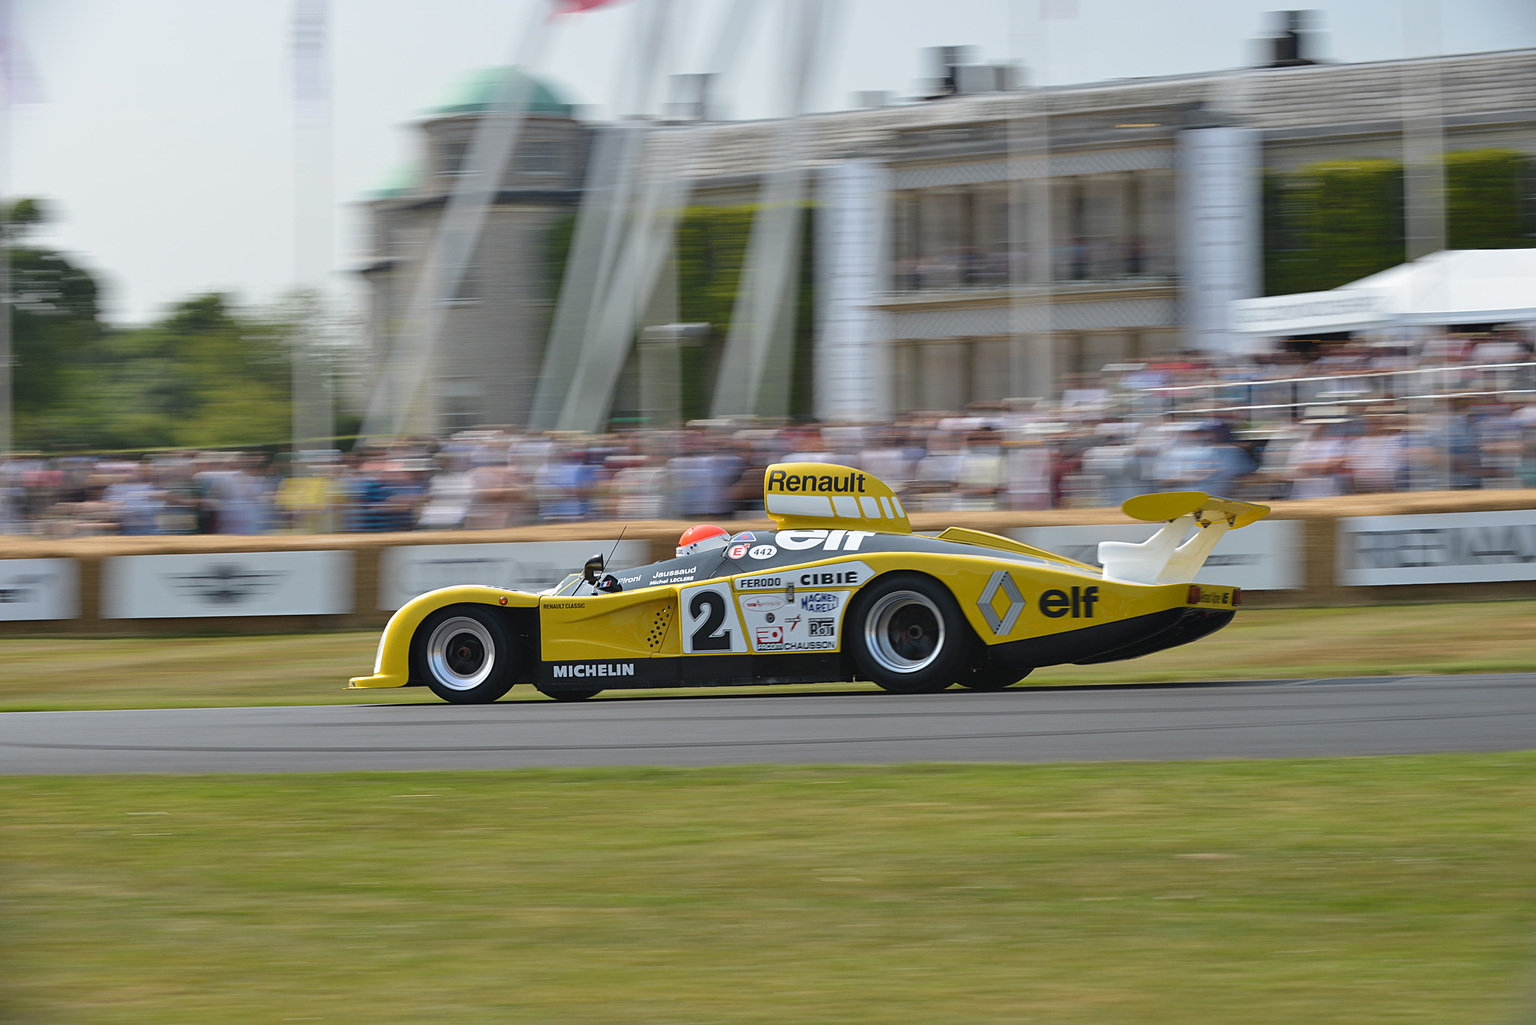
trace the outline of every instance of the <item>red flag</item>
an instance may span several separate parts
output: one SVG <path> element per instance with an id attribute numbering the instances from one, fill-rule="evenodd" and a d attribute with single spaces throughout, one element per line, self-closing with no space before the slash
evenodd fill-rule
<path id="1" fill-rule="evenodd" d="M 592 10 L 610 3 L 618 2 L 618 0 L 555 0 L 556 10 L 552 13 L 556 15 L 580 13 L 586 11 Z"/>

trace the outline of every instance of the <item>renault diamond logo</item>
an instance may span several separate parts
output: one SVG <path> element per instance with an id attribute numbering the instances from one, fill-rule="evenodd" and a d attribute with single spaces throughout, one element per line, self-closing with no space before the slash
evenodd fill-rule
<path id="1" fill-rule="evenodd" d="M 1000 636 L 1009 633 L 1026 604 L 1025 600 L 1008 571 L 998 570 L 991 575 L 977 602 L 978 608 L 995 635 Z M 999 618 L 994 602 L 1000 589 L 1008 600 L 1003 615 Z"/>

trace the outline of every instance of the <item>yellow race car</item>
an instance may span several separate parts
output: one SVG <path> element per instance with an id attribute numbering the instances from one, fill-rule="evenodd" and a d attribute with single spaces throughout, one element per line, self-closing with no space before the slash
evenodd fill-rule
<path id="1" fill-rule="evenodd" d="M 980 691 L 1007 687 L 1041 665 L 1088 664 L 1133 658 L 1195 640 L 1228 624 L 1241 600 L 1239 588 L 1190 582 L 1224 531 L 1262 519 L 1269 508 L 1192 492 L 1151 494 L 1126 501 L 1122 509 L 1132 517 L 1166 524 L 1144 543 L 1101 542 L 1102 569 L 988 532 L 952 527 L 934 536 L 914 534 L 900 500 L 881 480 L 854 468 L 815 463 L 770 465 L 765 474 L 765 508 L 777 527 L 720 538 L 721 546 L 629 570 L 606 572 L 601 553 L 556 587 L 540 593 L 471 584 L 424 593 L 397 610 L 384 630 L 372 675 L 351 679 L 352 689 L 425 685 L 449 703 L 493 702 L 521 682 L 557 699 L 580 700 L 606 689 L 868 680 L 898 694 L 937 691 L 956 683 Z"/>

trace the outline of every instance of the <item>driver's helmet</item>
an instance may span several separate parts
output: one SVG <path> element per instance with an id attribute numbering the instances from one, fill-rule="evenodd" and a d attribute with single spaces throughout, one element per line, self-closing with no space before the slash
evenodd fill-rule
<path id="1" fill-rule="evenodd" d="M 716 525 L 710 524 L 700 524 L 689 528 L 681 536 L 676 550 L 677 558 L 685 557 L 726 547 L 730 536 L 729 532 Z"/>

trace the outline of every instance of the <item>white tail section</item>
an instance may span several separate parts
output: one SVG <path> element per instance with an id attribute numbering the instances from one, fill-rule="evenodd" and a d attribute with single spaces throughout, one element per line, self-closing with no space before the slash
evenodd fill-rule
<path id="1" fill-rule="evenodd" d="M 1143 519 L 1168 517 L 1165 525 L 1146 541 L 1140 543 L 1109 541 L 1100 542 L 1098 552 L 1104 579 L 1130 583 L 1158 584 L 1192 580 L 1228 529 L 1246 525 L 1268 514 L 1269 507 L 1211 497 L 1197 491 L 1134 497 L 1125 503 L 1124 510 L 1128 515 Z"/>

